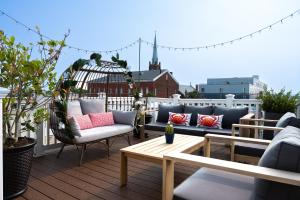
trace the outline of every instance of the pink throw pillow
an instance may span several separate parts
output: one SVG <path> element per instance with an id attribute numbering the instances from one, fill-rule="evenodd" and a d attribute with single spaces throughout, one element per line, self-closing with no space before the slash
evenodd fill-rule
<path id="1" fill-rule="evenodd" d="M 80 116 L 73 116 L 71 119 L 72 122 L 76 124 L 74 125 L 81 130 L 92 128 L 93 128 L 93 125 L 90 119 L 89 115 L 84 115 Z"/>
<path id="2" fill-rule="evenodd" d="M 112 112 L 108 112 L 106 113 L 90 113 L 89 116 L 91 120 L 93 127 L 97 127 L 104 126 L 113 125 L 114 123 L 113 115 Z"/>

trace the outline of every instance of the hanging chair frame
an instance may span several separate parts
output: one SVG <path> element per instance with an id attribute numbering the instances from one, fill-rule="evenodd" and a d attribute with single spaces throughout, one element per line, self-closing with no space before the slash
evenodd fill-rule
<path id="1" fill-rule="evenodd" d="M 114 62 L 107 61 L 93 62 L 90 60 L 81 67 L 74 71 L 74 65 L 65 70 L 56 86 L 56 91 L 62 92 L 61 91 L 67 81 L 73 81 L 77 83 L 66 93 L 66 98 L 67 102 L 80 99 L 87 99 L 91 98 L 96 99 L 101 99 L 105 98 L 105 112 L 109 111 L 109 98 L 121 98 L 119 88 L 124 88 L 124 84 L 129 88 L 127 81 L 128 79 L 128 70 Z M 133 132 L 132 131 L 115 136 L 103 138 L 93 141 L 81 143 L 76 143 L 72 133 L 64 127 L 60 127 L 61 125 L 62 119 L 56 115 L 60 113 L 56 105 L 58 97 L 53 97 L 50 109 L 50 127 L 56 139 L 60 141 L 62 145 L 56 157 L 59 158 L 66 145 L 75 145 L 77 149 L 81 146 L 79 166 L 81 165 L 87 148 L 87 145 L 104 141 L 107 149 L 107 155 L 109 158 L 109 152 L 111 144 L 109 139 L 121 137 L 125 137 L 129 145 L 131 145 L 130 136 Z M 128 93 L 122 96 L 124 98 L 128 97 L 132 100 L 126 102 L 132 105 L 127 105 L 127 111 L 132 109 L 133 98 L 128 91 Z M 118 87 L 118 92 L 111 93 L 111 86 L 114 85 Z M 94 92 L 99 90 L 104 92 L 96 93 Z M 122 109 L 122 106 L 118 107 Z"/>

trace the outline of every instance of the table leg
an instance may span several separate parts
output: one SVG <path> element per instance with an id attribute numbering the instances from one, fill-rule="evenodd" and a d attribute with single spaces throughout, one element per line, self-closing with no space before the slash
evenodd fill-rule
<path id="1" fill-rule="evenodd" d="M 145 133 L 144 126 L 141 126 L 140 129 L 140 136 L 142 141 L 145 141 Z"/>
<path id="2" fill-rule="evenodd" d="M 173 198 L 174 180 L 174 161 L 166 160 L 164 158 L 163 163 L 163 176 L 162 193 L 162 199 L 165 200 L 172 200 Z"/>
<path id="3" fill-rule="evenodd" d="M 120 177 L 120 183 L 121 187 L 126 186 L 127 182 L 128 172 L 128 162 L 126 154 L 123 152 L 121 152 L 121 162 Z"/>

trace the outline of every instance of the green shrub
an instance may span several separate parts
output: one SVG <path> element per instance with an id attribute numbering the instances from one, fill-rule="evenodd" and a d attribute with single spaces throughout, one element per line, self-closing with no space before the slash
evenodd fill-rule
<path id="1" fill-rule="evenodd" d="M 281 89 L 279 92 L 275 92 L 273 89 L 269 90 L 266 87 L 263 92 L 259 95 L 258 99 L 262 99 L 262 109 L 267 112 L 282 113 L 291 112 L 295 112 L 299 100 L 300 94 L 300 93 L 294 94 L 293 96 L 291 91 L 286 91 L 285 89 Z"/>

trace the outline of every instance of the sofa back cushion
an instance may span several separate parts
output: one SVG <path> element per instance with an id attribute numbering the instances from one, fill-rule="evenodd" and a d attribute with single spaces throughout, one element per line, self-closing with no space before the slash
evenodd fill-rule
<path id="1" fill-rule="evenodd" d="M 289 122 L 288 126 L 292 126 L 300 129 L 300 118 L 291 118 Z"/>
<path id="2" fill-rule="evenodd" d="M 178 113 L 183 113 L 183 105 L 164 105 L 160 104 L 159 107 L 157 118 L 157 122 L 167 123 L 169 119 L 169 112 Z"/>
<path id="3" fill-rule="evenodd" d="M 67 117 L 70 118 L 73 116 L 81 116 L 83 115 L 80 103 L 78 100 L 74 100 L 72 101 L 68 101 L 67 106 Z"/>
<path id="4" fill-rule="evenodd" d="M 136 111 L 124 111 L 112 110 L 114 122 L 116 124 L 124 124 L 134 126 L 135 124 L 135 120 L 137 113 Z"/>
<path id="5" fill-rule="evenodd" d="M 280 118 L 276 124 L 276 128 L 277 127 L 285 128 L 288 125 L 291 120 L 291 119 L 296 117 L 295 113 L 288 112 L 286 113 Z M 274 138 L 275 136 L 275 135 L 280 131 L 274 131 Z"/>
<path id="6" fill-rule="evenodd" d="M 84 114 L 97 113 L 101 113 L 105 112 L 105 100 L 103 99 L 80 99 L 80 103 L 83 115 Z"/>
<path id="7" fill-rule="evenodd" d="M 224 107 L 214 106 L 214 115 L 224 115 L 223 117 L 222 124 L 222 128 L 229 129 L 231 129 L 232 125 L 233 124 L 235 124 L 239 123 L 240 118 L 241 118 L 247 114 L 248 114 L 248 109 L 247 107 L 239 108 L 226 108 Z"/>
<path id="8" fill-rule="evenodd" d="M 277 169 L 289 171 L 296 172 L 300 173 L 300 129 L 291 126 L 287 126 L 284 130 L 280 131 L 273 139 L 271 143 L 265 151 L 258 164 L 260 166 Z M 300 187 L 268 181 L 261 179 L 255 179 L 255 193 L 256 199 L 270 199 L 274 200 L 285 199 L 300 199 Z"/>
<path id="9" fill-rule="evenodd" d="M 93 125 L 93 127 L 98 127 L 112 125 L 114 124 L 114 121 L 112 112 L 106 112 L 102 113 L 90 113 L 89 116 Z"/>
<path id="10" fill-rule="evenodd" d="M 196 126 L 197 124 L 198 114 L 207 115 L 212 115 L 213 113 L 213 107 L 211 106 L 200 107 L 196 106 L 184 106 L 184 111 L 182 112 L 187 113 L 192 113 L 191 119 L 190 121 L 190 125 L 192 126 Z"/>

